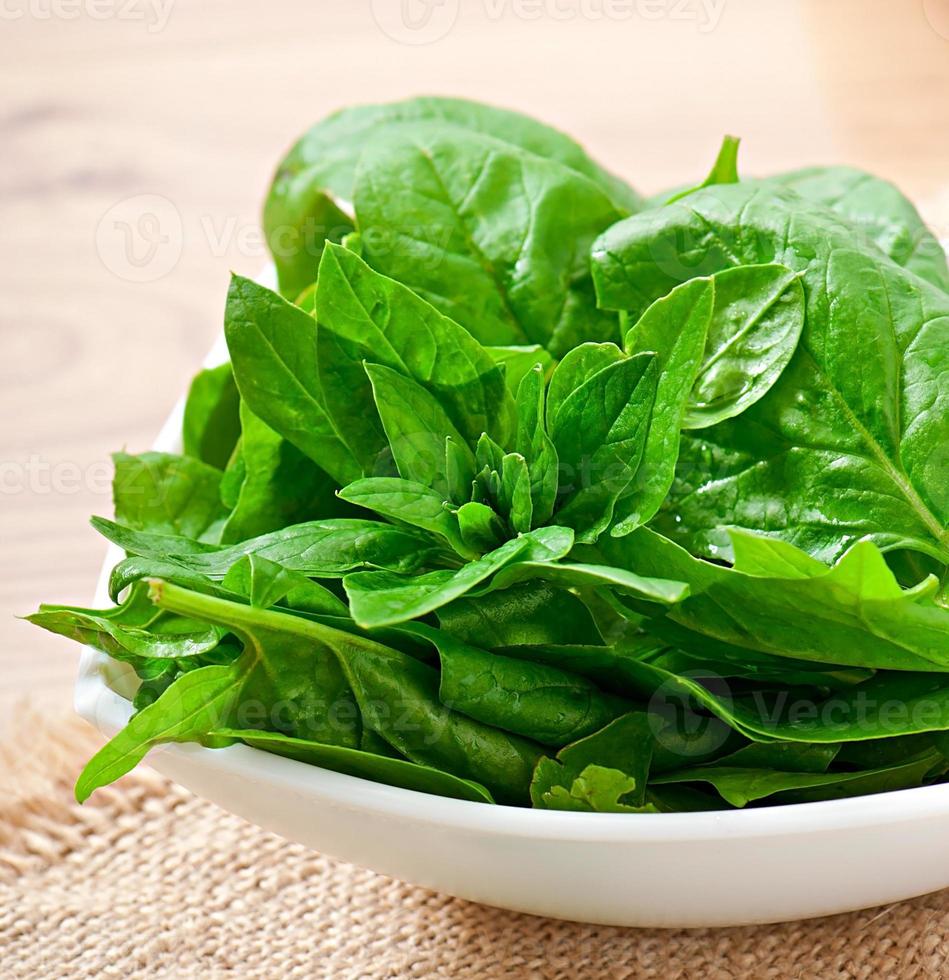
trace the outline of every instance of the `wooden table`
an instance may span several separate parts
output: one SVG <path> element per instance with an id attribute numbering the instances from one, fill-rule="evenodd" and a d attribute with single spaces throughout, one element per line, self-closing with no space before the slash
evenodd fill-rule
<path id="1" fill-rule="evenodd" d="M 0 253 L 3 356 L 0 365 L 2 584 L 0 588 L 0 701 L 6 708 L 25 695 L 66 703 L 78 652 L 74 645 L 13 619 L 42 601 L 89 602 L 104 548 L 85 520 L 110 511 L 108 453 L 114 449 L 144 450 L 219 330 L 229 269 L 253 275 L 265 261 L 257 230 L 258 209 L 272 168 L 289 142 L 312 121 L 340 105 L 432 92 L 463 95 L 526 110 L 575 134 L 597 157 L 648 191 L 703 175 L 725 131 L 743 135 L 743 171 L 762 172 L 814 162 L 853 162 L 900 182 L 940 232 L 949 238 L 949 2 L 945 0 L 725 0 L 612 3 L 608 0 L 442 0 L 427 27 L 412 31 L 392 15 L 402 0 L 287 0 L 271 4 L 242 0 L 82 0 L 5 0 L 0 28 Z M 166 239 L 156 262 L 141 269 L 115 249 L 122 219 L 148 240 L 155 228 L 135 224 L 139 195 L 150 195 Z"/>

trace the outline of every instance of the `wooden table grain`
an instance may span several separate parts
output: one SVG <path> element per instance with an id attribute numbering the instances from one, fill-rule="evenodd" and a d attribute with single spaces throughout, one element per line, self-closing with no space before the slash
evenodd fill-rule
<path id="1" fill-rule="evenodd" d="M 259 206 L 274 164 L 295 135 L 323 114 L 345 104 L 427 93 L 459 94 L 528 111 L 575 134 L 597 157 L 648 192 L 702 175 L 724 131 L 743 135 L 743 171 L 760 172 L 817 162 L 846 162 L 869 168 L 902 184 L 941 234 L 949 237 L 949 4 L 946 0 L 439 0 L 281 0 L 5 0 L 0 15 L 0 336 L 0 541 L 0 704 L 6 711 L 24 696 L 66 705 L 78 653 L 74 645 L 14 619 L 42 601 L 89 602 L 104 549 L 86 518 L 110 511 L 108 453 L 114 449 L 144 450 L 219 330 L 229 269 L 252 275 L 265 261 L 257 224 Z"/>

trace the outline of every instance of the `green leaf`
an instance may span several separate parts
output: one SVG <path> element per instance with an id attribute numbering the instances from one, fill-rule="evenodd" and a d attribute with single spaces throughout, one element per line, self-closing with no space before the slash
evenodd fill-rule
<path id="1" fill-rule="evenodd" d="M 624 354 L 616 344 L 611 342 L 599 343 L 588 342 L 579 345 L 567 353 L 557 365 L 550 378 L 546 400 L 546 423 L 548 432 L 556 425 L 561 408 L 568 397 L 603 369 L 624 360 Z"/>
<path id="2" fill-rule="evenodd" d="M 343 582 L 350 604 L 351 614 L 356 623 L 367 628 L 391 625 L 420 617 L 462 596 L 513 561 L 555 561 L 567 554 L 573 542 L 573 535 L 568 529 L 548 526 L 508 541 L 496 549 L 456 570 L 439 570 L 415 576 L 400 575 L 387 572 L 358 572 L 346 576 Z"/>
<path id="3" fill-rule="evenodd" d="M 689 593 L 689 586 L 686 582 L 638 575 L 625 569 L 596 564 L 518 561 L 498 572 L 490 587 L 503 589 L 514 583 L 539 578 L 565 588 L 605 587 L 646 600 L 668 604 L 674 604 L 683 600 Z"/>
<path id="4" fill-rule="evenodd" d="M 353 231 L 353 218 L 347 213 L 345 204 L 326 192 L 319 182 L 304 180 L 290 183 L 283 181 L 279 171 L 274 183 L 280 185 L 285 193 L 271 193 L 264 208 L 263 223 L 266 240 L 276 267 L 281 293 L 289 299 L 296 300 L 304 289 L 316 280 L 321 255 L 327 243 L 343 241 Z"/>
<path id="5" fill-rule="evenodd" d="M 258 728 L 323 742 L 358 747 L 361 723 L 352 691 L 334 651 L 326 643 L 346 634 L 306 619 L 192 592 L 159 580 L 150 582 L 152 600 L 161 608 L 223 627 L 237 635 L 244 645 L 243 655 L 231 668 L 241 679 L 240 694 L 225 717 L 216 719 L 212 727 Z"/>
<path id="6" fill-rule="evenodd" d="M 462 556 L 468 558 L 477 558 L 480 553 L 469 548 L 462 539 L 457 516 L 450 511 L 443 496 L 436 491 L 423 484 L 397 478 L 371 478 L 354 482 L 341 490 L 338 495 L 346 501 L 435 534 Z"/>
<path id="7" fill-rule="evenodd" d="M 179 659 L 195 657 L 213 650 L 220 643 L 220 632 L 203 624 L 174 617 L 142 627 L 125 626 L 112 620 L 69 608 L 41 605 L 39 611 L 27 617 L 28 621 L 49 631 L 104 651 L 115 660 L 137 663 L 149 659 Z"/>
<path id="8" fill-rule="evenodd" d="M 134 768 L 154 745 L 174 741 L 195 741 L 221 722 L 228 712 L 240 689 L 241 680 L 231 667 L 207 666 L 184 674 L 153 703 L 136 714 L 125 727 L 89 760 L 76 783 L 75 792 L 77 801 L 82 803 L 97 789 L 114 781 Z"/>
<path id="9" fill-rule="evenodd" d="M 325 408 L 316 362 L 316 322 L 313 317 L 266 288 L 239 276 L 233 276 L 225 313 L 225 334 L 236 380 L 242 398 L 257 416 L 343 485 L 363 475 L 357 457 L 333 426 Z"/>
<path id="10" fill-rule="evenodd" d="M 466 443 L 434 396 L 414 381 L 384 366 L 366 363 L 365 370 L 370 380 L 377 409 L 381 418 L 392 455 L 402 478 L 433 487 L 446 500 L 449 490 L 444 471 L 446 439 L 450 439 L 464 455 Z M 474 467 L 472 458 L 469 466 Z"/>
<path id="11" fill-rule="evenodd" d="M 737 157 L 741 138 L 725 135 L 715 162 L 707 177 L 701 184 L 675 193 L 664 202 L 670 204 L 681 199 L 700 189 L 718 184 L 738 183 L 739 179 L 737 168 Z"/>
<path id="12" fill-rule="evenodd" d="M 239 398 L 230 363 L 225 363 L 218 366 L 200 371 L 191 382 L 184 408 L 183 425 L 183 450 L 185 455 L 192 456 L 219 469 L 225 469 L 240 435 Z"/>
<path id="13" fill-rule="evenodd" d="M 788 802 L 836 798 L 890 791 L 919 785 L 928 773 L 943 759 L 939 753 L 931 751 L 921 757 L 882 769 L 859 772 L 789 772 L 731 766 L 725 764 L 690 768 L 654 778 L 655 785 L 686 782 L 704 782 L 712 785 L 727 803 L 740 808 L 751 802 L 778 795 Z"/>
<path id="14" fill-rule="evenodd" d="M 201 573 L 188 568 L 176 560 L 165 558 L 130 555 L 115 565 L 110 574 L 108 586 L 109 596 L 114 602 L 118 602 L 125 589 L 147 578 L 162 578 L 196 591 L 206 591 L 210 594 L 223 594 L 227 591 L 221 585 Z"/>
<path id="15" fill-rule="evenodd" d="M 646 352 L 655 352 L 658 380 L 641 459 L 632 476 L 631 484 L 615 514 L 612 534 L 621 535 L 650 520 L 659 508 L 672 485 L 679 448 L 679 436 L 691 390 L 696 379 L 712 318 L 716 289 L 712 280 L 698 279 L 681 285 L 651 305 L 626 335 L 625 346 L 628 353 L 644 356 Z"/>
<path id="16" fill-rule="evenodd" d="M 517 393 L 521 381 L 528 372 L 539 365 L 544 375 L 554 366 L 554 360 L 546 349 L 538 344 L 529 345 L 487 346 L 483 348 L 488 354 L 504 371 L 506 382 L 512 395 Z"/>
<path id="17" fill-rule="evenodd" d="M 358 730 L 358 718 L 413 763 L 439 769 L 481 784 L 502 803 L 526 800 L 531 771 L 541 751 L 529 741 L 489 728 L 446 708 L 437 700 L 438 671 L 415 658 L 370 639 L 271 610 L 261 610 L 194 593 L 158 581 L 153 587 L 155 601 L 163 608 L 223 624 L 243 638 L 250 649 L 252 689 L 263 704 L 281 703 L 279 719 L 286 735 L 359 747 L 340 736 Z M 347 684 L 332 692 L 332 665 L 343 669 Z M 356 718 L 345 706 L 350 688 L 359 707 Z M 257 665 L 276 667 L 272 680 L 262 674 Z M 238 728 L 254 727 L 226 720 L 217 727 Z M 296 694 L 285 707 L 287 687 Z M 346 720 L 356 727 L 343 729 Z"/>
<path id="18" fill-rule="evenodd" d="M 547 432 L 545 422 L 546 415 L 543 370 L 542 365 L 537 365 L 525 373 L 518 388 L 516 401 L 517 421 L 515 440 L 515 449 L 526 460 L 530 483 L 531 519 L 534 526 L 544 525 L 551 518 L 556 502 L 559 477 L 559 462 L 556 449 Z"/>
<path id="19" fill-rule="evenodd" d="M 457 777 L 429 766 L 418 765 L 403 759 L 385 756 L 352 748 L 290 737 L 277 733 L 248 730 L 220 729 L 213 734 L 224 737 L 238 739 L 255 748 L 329 770 L 405 789 L 452 798 L 493 803 L 492 795 L 480 784 Z"/>
<path id="20" fill-rule="evenodd" d="M 242 428 L 239 459 L 240 473 L 237 479 L 238 489 L 229 515 L 221 532 L 221 542 L 227 544 L 253 538 L 284 527 L 314 519 L 350 515 L 351 511 L 336 498 L 334 482 L 321 468 L 254 414 L 243 402 L 240 411 Z"/>
<path id="21" fill-rule="evenodd" d="M 949 389 L 941 382 L 949 365 L 949 294 L 900 267 L 874 248 L 859 249 L 852 226 L 792 193 L 753 181 L 708 188 L 666 207 L 615 224 L 596 244 L 592 261 L 601 304 L 635 313 L 684 280 L 748 263 L 777 262 L 800 274 L 806 298 L 806 324 L 793 358 L 772 388 L 737 420 L 726 421 L 683 440 L 678 479 L 660 527 L 696 551 L 726 558 L 728 543 L 722 529 L 731 525 L 778 535 L 824 560 L 832 560 L 865 535 L 884 548 L 910 548 L 949 561 L 949 482 L 945 477 L 945 448 L 949 443 Z"/>
<path id="22" fill-rule="evenodd" d="M 476 442 L 475 461 L 476 468 L 479 472 L 485 469 L 492 471 L 499 477 L 503 465 L 504 449 L 493 438 L 486 433 L 482 433 Z"/>
<path id="23" fill-rule="evenodd" d="M 616 507 L 628 493 L 643 456 L 659 377 L 658 365 L 651 354 L 641 354 L 610 364 L 585 381 L 565 398 L 549 425 L 550 436 L 558 455 L 560 467 L 559 498 L 554 520 L 576 529 L 579 541 L 592 542 L 610 525 Z"/>
<path id="24" fill-rule="evenodd" d="M 343 221 L 325 214 L 326 196 L 352 201 L 354 176 L 358 160 L 371 140 L 388 137 L 394 129 L 435 122 L 443 129 L 485 134 L 537 155 L 557 161 L 590 179 L 607 193 L 620 211 L 637 211 L 641 199 L 627 184 L 592 161 L 578 144 L 561 132 L 519 113 L 462 99 L 439 97 L 421 97 L 388 104 L 349 107 L 329 116 L 308 130 L 282 161 L 275 176 L 264 210 L 264 227 L 283 282 L 285 277 L 290 295 L 296 294 L 310 264 L 308 258 L 312 253 L 314 271 L 322 237 Z M 291 279 L 297 255 L 304 274 L 298 279 Z"/>
<path id="25" fill-rule="evenodd" d="M 488 652 L 460 641 L 444 632 L 415 623 L 414 630 L 432 642 L 438 650 L 441 664 L 439 699 L 448 707 L 484 723 L 534 740 L 543 744 L 559 747 L 593 733 L 629 709 L 629 702 L 602 692 L 588 680 L 557 668 Z"/>
<path id="26" fill-rule="evenodd" d="M 692 390 L 683 426 L 689 429 L 704 428 L 740 414 L 769 391 L 789 363 L 796 349 L 804 324 L 805 297 L 798 275 L 780 264 L 740 266 L 713 275 L 715 303 L 701 365 Z"/>
<path id="27" fill-rule="evenodd" d="M 493 650 L 525 645 L 586 643 L 596 636 L 596 627 L 582 602 L 570 592 L 553 587 L 539 579 L 475 597 L 470 596 L 458 599 L 439 609 L 437 614 L 440 628 L 463 642 Z"/>
<path id="28" fill-rule="evenodd" d="M 221 631 L 202 622 L 162 613 L 148 601 L 144 590 L 140 587 L 132 590 L 123 603 L 111 609 L 101 610 L 43 604 L 36 613 L 26 617 L 28 621 L 49 631 L 104 651 L 114 659 L 140 665 L 147 660 L 168 660 L 198 657 L 215 649 L 223 638 Z"/>
<path id="29" fill-rule="evenodd" d="M 482 784 L 499 802 L 523 804 L 527 799 L 531 773 L 541 750 L 530 741 L 485 725 L 447 708 L 438 701 L 438 672 L 433 667 L 377 645 L 370 648 L 367 643 L 343 659 L 362 710 L 364 721 L 401 753 L 415 763 L 449 771 L 456 776 Z"/>
<path id="30" fill-rule="evenodd" d="M 230 567 L 222 582 L 223 588 L 247 598 L 253 607 L 268 608 L 282 602 L 295 610 L 329 616 L 348 616 L 347 606 L 327 589 L 299 573 L 290 570 L 257 554 L 250 554 L 243 557 Z"/>
<path id="31" fill-rule="evenodd" d="M 499 500 L 502 512 L 507 515 L 509 525 L 515 533 L 525 533 L 531 530 L 533 522 L 533 509 L 531 491 L 531 479 L 525 457 L 518 453 L 504 454 L 500 473 Z"/>
<path id="32" fill-rule="evenodd" d="M 647 715 L 640 710 L 623 715 L 596 732 L 562 749 L 555 759 L 543 758 L 536 767 L 531 786 L 531 797 L 535 807 L 550 809 L 606 809 L 608 813 L 626 810 L 627 804 L 619 805 L 620 796 L 630 796 L 630 808 L 642 806 L 653 749 L 653 737 Z M 615 790 L 625 786 L 622 793 L 616 792 L 606 798 L 594 789 L 597 784 Z M 618 772 L 627 778 L 619 783 L 613 774 Z M 590 766 L 610 773 L 588 772 Z M 587 806 L 572 805 L 578 800 L 586 800 Z M 588 785 L 576 787 L 576 780 L 582 780 Z"/>
<path id="33" fill-rule="evenodd" d="M 584 340 L 616 338 L 616 317 L 597 309 L 589 274 L 589 248 L 597 234 L 621 217 L 607 196 L 594 182 L 561 164 L 532 155 L 489 136 L 434 126 L 416 126 L 369 145 L 360 160 L 353 197 L 360 229 L 372 231 L 363 235 L 364 254 L 370 265 L 413 289 L 487 345 L 541 344 L 557 357 Z"/>
<path id="34" fill-rule="evenodd" d="M 456 505 L 465 505 L 469 500 L 475 475 L 474 462 L 469 448 L 449 436 L 445 443 L 445 483 L 448 493 L 448 500 Z"/>
<path id="35" fill-rule="evenodd" d="M 506 538 L 506 530 L 502 521 L 490 506 L 476 501 L 472 501 L 461 505 L 456 514 L 462 539 L 466 547 L 478 554 L 482 555 L 500 546 Z"/>
<path id="36" fill-rule="evenodd" d="M 624 539 L 602 539 L 597 546 L 606 560 L 642 575 L 670 575 L 690 585 L 690 596 L 666 613 L 670 619 L 698 633 L 738 646 L 792 658 L 823 663 L 901 670 L 949 671 L 949 611 L 901 589 L 878 549 L 869 540 L 856 544 L 834 567 L 801 578 L 801 562 L 793 563 L 791 572 L 765 576 L 747 573 L 696 559 L 675 544 L 647 529 L 640 529 Z"/>
<path id="37" fill-rule="evenodd" d="M 154 452 L 149 452 L 136 456 L 120 453 L 114 454 L 115 473 L 113 481 L 113 496 L 116 520 L 137 530 L 178 535 L 212 543 L 219 537 L 226 512 L 220 500 L 221 471 L 193 457 Z"/>
<path id="38" fill-rule="evenodd" d="M 716 763 L 716 767 L 723 766 L 745 768 L 769 768 L 784 772 L 807 773 L 824 773 L 834 761 L 840 750 L 840 745 L 832 744 L 811 744 L 790 742 L 775 742 L 773 743 L 758 743 L 746 746 L 731 754 L 721 757 Z"/>
<path id="39" fill-rule="evenodd" d="M 514 427 L 514 406 L 501 369 L 469 333 L 402 284 L 372 270 L 360 257 L 339 246 L 329 245 L 323 254 L 317 291 L 319 330 L 319 373 L 330 414 L 354 444 L 361 439 L 370 445 L 380 436 L 379 423 L 372 418 L 372 393 L 362 365 L 364 361 L 383 365 L 417 382 L 435 398 L 469 445 L 473 445 L 484 431 L 503 444 L 507 441 Z"/>
<path id="40" fill-rule="evenodd" d="M 768 177 L 766 182 L 792 191 L 812 203 L 831 209 L 854 226 L 867 242 L 879 248 L 896 263 L 944 290 L 949 290 L 949 269 L 944 248 L 925 224 L 914 205 L 891 183 L 859 169 L 841 166 L 810 167 Z"/>
<path id="41" fill-rule="evenodd" d="M 617 770 L 595 765 L 588 765 L 568 788 L 558 785 L 553 786 L 543 797 L 544 806 L 551 809 L 585 812 L 624 812 L 628 813 L 659 812 L 651 803 L 637 808 L 621 803 L 621 798 L 633 792 L 636 787 L 636 780 Z"/>
<path id="42" fill-rule="evenodd" d="M 100 518 L 93 518 L 92 523 L 97 530 L 128 553 L 147 558 L 170 559 L 177 564 L 216 580 L 222 579 L 232 565 L 246 555 L 255 554 L 312 577 L 337 577 L 357 568 L 384 568 L 412 570 L 425 563 L 433 554 L 432 541 L 409 529 L 372 521 L 341 519 L 310 522 L 292 526 L 229 546 L 217 548 L 203 547 L 189 539 L 176 536 L 139 532 Z"/>

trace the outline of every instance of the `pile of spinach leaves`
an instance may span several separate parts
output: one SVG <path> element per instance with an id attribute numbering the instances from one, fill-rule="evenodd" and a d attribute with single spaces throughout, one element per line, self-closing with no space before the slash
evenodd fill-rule
<path id="1" fill-rule="evenodd" d="M 184 410 L 183 452 L 115 456 L 114 520 L 95 518 L 95 527 L 127 553 L 111 575 L 112 609 L 43 606 L 30 620 L 124 661 L 140 680 L 132 721 L 89 762 L 76 785 L 79 800 L 133 768 L 156 743 L 190 740 L 215 748 L 238 743 L 359 777 L 459 799 L 567 810 L 636 813 L 740 807 L 837 798 L 933 783 L 949 773 L 949 277 L 944 254 L 911 205 L 893 186 L 852 169 L 825 168 L 739 181 L 731 137 L 705 181 L 646 201 L 562 134 L 517 114 L 458 100 L 429 98 L 344 110 L 312 128 L 278 168 L 264 218 L 281 292 L 234 276 L 224 318 L 230 361 L 195 377 Z"/>

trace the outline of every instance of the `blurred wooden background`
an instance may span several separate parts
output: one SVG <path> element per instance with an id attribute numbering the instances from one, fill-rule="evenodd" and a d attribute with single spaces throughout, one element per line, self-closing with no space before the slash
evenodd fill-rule
<path id="1" fill-rule="evenodd" d="M 86 604 L 91 598 L 104 546 L 87 525 L 87 516 L 110 511 L 108 452 L 145 450 L 219 329 L 229 269 L 253 275 L 265 260 L 257 229 L 258 210 L 272 169 L 289 143 L 309 124 L 337 106 L 424 93 L 461 94 L 533 113 L 577 136 L 596 157 L 647 192 L 704 175 L 724 131 L 743 135 L 742 170 L 748 174 L 819 162 L 847 162 L 878 171 L 908 190 L 943 237 L 949 229 L 949 0 L 432 0 L 227 0 L 5 0 L 0 17 L 0 342 L 0 541 L 0 707 L 27 696 L 67 704 L 78 651 L 73 645 L 13 619 L 43 600 Z"/>

